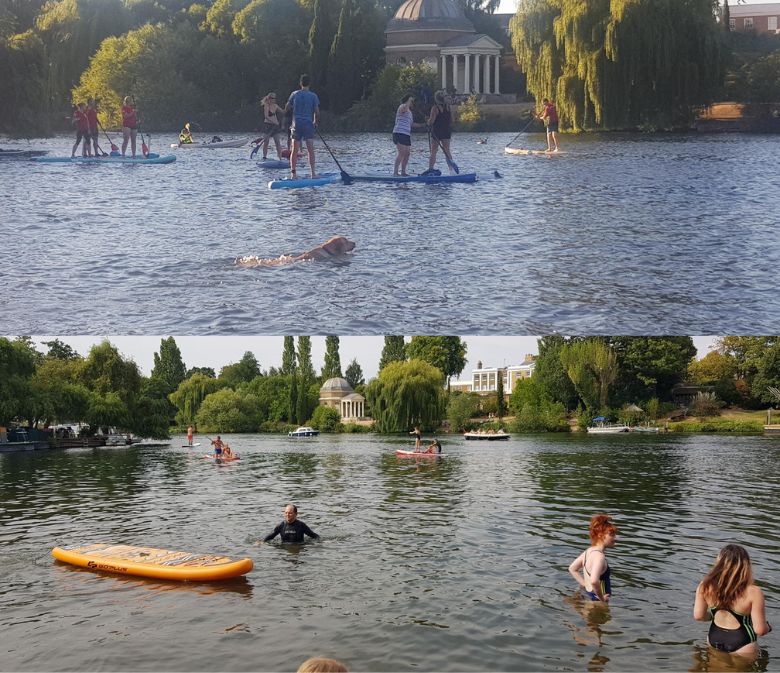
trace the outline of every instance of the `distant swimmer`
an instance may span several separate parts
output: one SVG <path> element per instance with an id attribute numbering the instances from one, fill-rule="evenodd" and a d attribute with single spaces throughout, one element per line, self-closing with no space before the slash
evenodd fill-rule
<path id="1" fill-rule="evenodd" d="M 297 506 L 293 504 L 288 504 L 284 510 L 284 521 L 279 524 L 271 533 L 264 538 L 263 542 L 267 542 L 279 535 L 282 543 L 302 543 L 305 535 L 314 539 L 318 539 L 321 537 L 312 531 L 306 524 L 297 518 Z"/>
<path id="2" fill-rule="evenodd" d="M 488 140 L 487 137 L 482 137 L 484 138 L 480 138 L 477 142 L 479 144 L 486 144 Z"/>
<path id="3" fill-rule="evenodd" d="M 608 564 L 605 552 L 606 548 L 614 546 L 617 534 L 617 528 L 612 522 L 610 517 L 604 514 L 597 514 L 592 517 L 590 524 L 590 536 L 592 545 L 576 558 L 569 567 L 569 571 L 572 576 L 583 588 L 587 597 L 594 601 L 608 603 L 611 596 L 611 570 Z"/>
<path id="4" fill-rule="evenodd" d="M 277 266 L 302 261 L 322 261 L 339 259 L 352 252 L 355 247 L 355 243 L 343 236 L 335 236 L 322 244 L 310 250 L 298 255 L 282 255 L 278 258 L 261 258 L 253 255 L 240 257 L 235 260 L 235 265 L 247 267 L 270 266 Z"/>

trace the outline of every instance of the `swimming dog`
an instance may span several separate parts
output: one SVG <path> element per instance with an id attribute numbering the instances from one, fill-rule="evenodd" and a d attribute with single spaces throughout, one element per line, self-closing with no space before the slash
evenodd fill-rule
<path id="1" fill-rule="evenodd" d="M 327 241 L 316 247 L 298 255 L 282 255 L 278 258 L 261 258 L 253 255 L 238 257 L 235 261 L 236 265 L 245 267 L 268 266 L 276 266 L 301 261 L 321 261 L 341 258 L 352 251 L 355 247 L 355 243 L 343 236 L 334 236 Z"/>

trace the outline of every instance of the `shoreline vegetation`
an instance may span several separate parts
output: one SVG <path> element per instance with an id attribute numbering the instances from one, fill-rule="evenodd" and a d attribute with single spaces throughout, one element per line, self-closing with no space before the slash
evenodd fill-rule
<path id="1" fill-rule="evenodd" d="M 343 0 L 326 4 L 317 0 L 170 0 L 146 3 L 121 0 L 30 0 L 11 4 L 0 21 L 0 65 L 9 78 L 0 103 L 0 132 L 17 137 L 44 137 L 71 129 L 73 105 L 96 96 L 101 126 L 115 130 L 121 122 L 120 104 L 126 95 L 136 101 L 142 131 L 178 131 L 186 121 L 205 131 L 256 131 L 262 122 L 259 100 L 273 90 L 284 102 L 303 72 L 308 73 L 321 102 L 323 131 L 388 131 L 401 96 L 411 94 L 418 100 L 415 122 L 422 123 L 442 82 L 435 60 L 411 58 L 401 65 L 387 62 L 384 33 L 403 1 Z M 659 3 L 654 0 L 638 0 L 626 8 L 620 3 L 602 3 L 583 13 L 577 3 L 521 0 L 507 30 L 494 13 L 494 3 L 459 3 L 473 29 L 500 44 L 504 55 L 500 68 L 501 94 L 475 94 L 446 87 L 459 109 L 456 131 L 516 131 L 522 121 L 512 101 L 538 109 L 545 96 L 556 101 L 562 132 L 687 130 L 702 123 L 717 131 L 711 120 L 712 101 L 737 101 L 749 130 L 777 130 L 774 101 L 780 101 L 780 35 L 730 32 L 726 7 L 713 3 Z M 569 26 L 565 32 L 556 32 L 556 24 Z"/>
<path id="2" fill-rule="evenodd" d="M 526 355 L 534 370 L 503 388 L 509 370 L 493 369 L 495 391 L 451 388 L 452 378 L 460 375 L 466 367 L 466 343 L 458 336 L 415 336 L 407 343 L 402 336 L 386 336 L 377 376 L 366 382 L 360 364 L 354 359 L 342 374 L 338 336 L 325 337 L 325 364 L 319 375 L 313 370 L 311 336 L 284 337 L 281 366 L 264 369 L 250 350 L 237 362 L 225 365 L 218 373 L 209 367 L 186 367 L 174 337 L 162 338 L 150 377 L 106 339 L 83 356 L 58 339 L 45 342 L 46 354 L 28 337 L 0 338 L 0 427 L 21 429 L 5 435 L 0 430 L 0 442 L 115 434 L 163 440 L 191 425 L 200 433 L 221 434 L 286 433 L 298 426 L 310 426 L 324 433 L 376 432 L 385 436 L 406 435 L 410 428 L 453 436 L 474 429 L 517 434 L 565 433 L 592 428 L 601 433 L 632 427 L 644 432 L 760 433 L 771 423 L 772 407 L 780 404 L 780 337 L 718 337 L 711 352 L 699 360 L 691 337 L 565 337 L 553 335 L 537 339 L 538 355 Z M 343 418 L 338 406 L 344 395 L 359 403 L 360 417 Z"/>

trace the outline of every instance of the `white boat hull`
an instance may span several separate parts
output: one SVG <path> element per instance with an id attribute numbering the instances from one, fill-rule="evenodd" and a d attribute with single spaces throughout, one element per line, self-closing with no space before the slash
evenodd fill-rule
<path id="1" fill-rule="evenodd" d="M 586 432 L 593 434 L 613 434 L 626 433 L 630 431 L 630 427 L 623 425 L 619 426 L 608 426 L 588 427 Z"/>

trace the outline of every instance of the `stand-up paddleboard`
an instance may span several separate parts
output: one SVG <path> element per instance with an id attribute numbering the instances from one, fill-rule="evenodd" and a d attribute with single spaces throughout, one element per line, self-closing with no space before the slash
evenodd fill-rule
<path id="1" fill-rule="evenodd" d="M 185 580 L 204 581 L 228 579 L 246 574 L 254 567 L 250 558 L 237 559 L 219 555 L 206 555 L 127 545 L 98 543 L 84 546 L 56 547 L 51 552 L 56 559 L 77 566 L 97 570 L 169 580 Z"/>
<path id="2" fill-rule="evenodd" d="M 182 447 L 189 448 L 193 448 L 198 447 L 202 444 L 198 443 L 195 443 L 191 444 L 183 444 Z"/>
<path id="3" fill-rule="evenodd" d="M 202 457 L 205 459 L 209 459 L 213 460 L 218 463 L 227 463 L 239 461 L 241 459 L 240 455 L 235 454 L 232 458 L 218 457 L 214 454 L 206 454 Z"/>
<path id="4" fill-rule="evenodd" d="M 174 155 L 169 155 L 161 156 L 158 154 L 150 153 L 147 157 L 140 155 L 134 157 L 130 156 L 80 157 L 52 157 L 48 156 L 34 157 L 30 160 L 41 163 L 113 164 L 129 164 L 138 165 L 161 164 L 167 164 L 175 162 L 176 158 Z"/>
<path id="5" fill-rule="evenodd" d="M 444 175 L 419 175 L 397 176 L 385 173 L 369 173 L 360 175 L 350 175 L 351 180 L 356 181 L 401 183 L 472 183 L 476 181 L 477 177 L 476 173 L 471 173 Z"/>
<path id="6" fill-rule="evenodd" d="M 397 449 L 395 452 L 397 456 L 402 457 L 410 457 L 433 458 L 441 457 L 448 455 L 443 453 L 431 453 L 409 450 Z"/>
<path id="7" fill-rule="evenodd" d="M 325 173 L 316 178 L 308 178 L 304 177 L 279 179 L 268 182 L 268 189 L 287 189 L 309 187 L 325 185 L 342 181 L 339 173 Z"/>
<path id="8" fill-rule="evenodd" d="M 249 138 L 241 138 L 237 139 L 222 140 L 215 142 L 203 142 L 181 143 L 171 143 L 171 148 L 178 149 L 202 149 L 235 148 L 243 146 L 249 142 Z"/>
<path id="9" fill-rule="evenodd" d="M 563 155 L 567 153 L 559 151 L 542 150 L 538 150 L 518 148 L 505 147 L 505 153 L 509 154 L 518 155 L 535 155 L 554 156 Z"/>
<path id="10" fill-rule="evenodd" d="M 281 168 L 289 168 L 290 164 L 288 159 L 288 161 L 276 159 L 270 159 L 261 159 L 256 162 L 259 167 L 264 168 L 280 169 Z"/>

